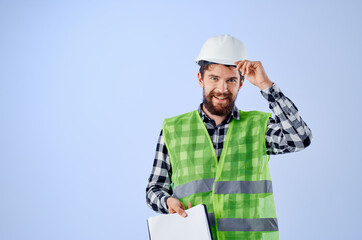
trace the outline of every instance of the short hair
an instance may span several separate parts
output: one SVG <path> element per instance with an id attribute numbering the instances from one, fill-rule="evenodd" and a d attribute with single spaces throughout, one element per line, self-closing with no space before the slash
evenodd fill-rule
<path id="1" fill-rule="evenodd" d="M 212 62 L 204 61 L 203 60 L 198 63 L 200 66 L 199 72 L 200 72 L 202 80 L 204 77 L 204 72 L 207 70 L 209 70 L 210 65 L 215 64 L 219 64 L 217 63 Z M 241 81 L 245 78 L 244 77 L 241 73 L 242 72 L 238 71 L 240 76 L 240 83 L 241 85 Z M 221 64 L 227 67 L 236 67 L 233 65 L 229 65 Z"/>

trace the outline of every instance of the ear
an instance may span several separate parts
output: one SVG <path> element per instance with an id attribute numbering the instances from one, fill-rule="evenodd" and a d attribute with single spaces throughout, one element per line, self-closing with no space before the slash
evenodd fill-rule
<path id="1" fill-rule="evenodd" d="M 201 78 L 201 74 L 202 73 L 198 72 L 198 76 L 197 74 L 199 84 L 201 88 L 202 87 L 203 88 L 204 87 L 204 83 L 202 77 Z"/>
<path id="2" fill-rule="evenodd" d="M 240 90 L 243 85 L 245 79 L 245 75 L 241 82 L 238 90 L 239 92 Z"/>

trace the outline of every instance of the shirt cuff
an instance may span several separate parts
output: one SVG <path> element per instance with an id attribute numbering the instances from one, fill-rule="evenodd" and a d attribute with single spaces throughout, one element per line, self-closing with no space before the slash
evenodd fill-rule
<path id="1" fill-rule="evenodd" d="M 168 198 L 172 196 L 165 196 L 161 198 L 161 204 L 163 208 L 164 208 L 167 213 L 168 211 L 167 203 L 166 203 Z"/>
<path id="2" fill-rule="evenodd" d="M 274 102 L 278 100 L 283 96 L 284 96 L 279 87 L 274 83 L 272 83 L 274 84 L 270 87 L 266 89 L 261 91 L 262 96 L 267 100 L 270 102 Z"/>

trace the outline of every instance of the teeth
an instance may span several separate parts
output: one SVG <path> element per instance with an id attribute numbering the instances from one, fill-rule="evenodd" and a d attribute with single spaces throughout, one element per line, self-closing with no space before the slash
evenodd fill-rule
<path id="1" fill-rule="evenodd" d="M 221 100 L 223 100 L 227 98 L 223 98 L 215 96 L 217 98 Z"/>

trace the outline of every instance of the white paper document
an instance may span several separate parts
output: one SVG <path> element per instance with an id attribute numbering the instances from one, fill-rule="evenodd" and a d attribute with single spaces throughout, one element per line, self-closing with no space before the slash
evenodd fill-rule
<path id="1" fill-rule="evenodd" d="M 168 239 L 177 240 L 212 240 L 212 236 L 209 225 L 207 213 L 205 205 L 200 204 L 187 210 L 186 211 L 188 215 L 185 219 L 176 213 L 172 214 L 165 214 L 152 217 L 148 218 L 148 224 L 150 239 L 153 240 L 170 240 Z"/>

